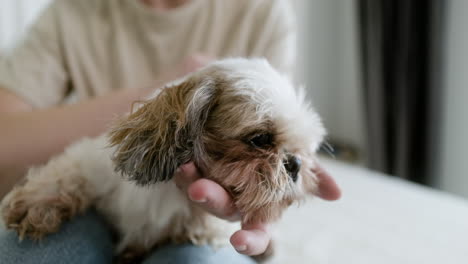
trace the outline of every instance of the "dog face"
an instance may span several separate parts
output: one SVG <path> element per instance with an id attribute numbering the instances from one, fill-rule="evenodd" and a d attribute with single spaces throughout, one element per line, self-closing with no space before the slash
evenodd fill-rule
<path id="1" fill-rule="evenodd" d="M 116 170 L 140 185 L 147 185 L 171 179 L 176 169 L 181 165 L 190 161 L 194 161 L 206 177 L 217 182 L 232 194 L 235 203 L 243 216 L 245 222 L 256 221 L 271 221 L 277 219 L 283 210 L 293 202 L 315 191 L 315 179 L 312 171 L 315 152 L 325 135 L 325 131 L 318 116 L 304 101 L 304 95 L 297 92 L 289 81 L 278 73 L 265 60 L 229 59 L 216 62 L 185 78 L 182 82 L 167 87 L 151 99 L 145 102 L 113 129 L 110 135 L 110 142 L 117 149 L 113 158 Z"/>

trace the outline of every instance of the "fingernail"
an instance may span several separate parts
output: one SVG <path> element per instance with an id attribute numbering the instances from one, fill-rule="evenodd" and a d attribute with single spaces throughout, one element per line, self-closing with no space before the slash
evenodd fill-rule
<path id="1" fill-rule="evenodd" d="M 245 251 L 247 248 L 247 246 L 245 245 L 240 245 L 235 247 L 236 251 L 241 252 Z"/>
<path id="2" fill-rule="evenodd" d="M 198 200 L 196 199 L 192 199 L 192 201 L 199 203 L 203 203 L 207 202 L 207 199 L 205 198 L 203 198 Z"/>
<path id="3" fill-rule="evenodd" d="M 189 198 L 194 202 L 200 203 L 204 203 L 207 202 L 207 198 L 205 197 L 198 199 L 196 199 L 190 195 L 189 194 Z"/>

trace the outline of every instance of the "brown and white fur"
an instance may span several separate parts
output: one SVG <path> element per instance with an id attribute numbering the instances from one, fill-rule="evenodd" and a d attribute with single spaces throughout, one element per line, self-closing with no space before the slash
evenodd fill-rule
<path id="1" fill-rule="evenodd" d="M 57 231 L 63 222 L 93 206 L 113 225 L 120 237 L 117 253 L 121 253 L 128 249 L 135 249 L 144 252 L 166 241 L 185 242 L 218 246 L 227 244 L 233 229 L 226 227 L 231 224 L 219 219 L 193 206 L 171 178 L 180 165 L 193 160 L 207 178 L 216 181 L 230 193 L 245 222 L 260 221 L 273 221 L 279 218 L 281 212 L 293 202 L 315 191 L 315 177 L 312 171 L 315 152 L 323 138 L 325 131 L 318 116 L 304 101 L 304 94 L 294 89 L 290 81 L 272 68 L 264 59 L 229 59 L 216 62 L 168 86 L 145 101 L 138 104 L 133 112 L 127 115 L 107 133 L 97 138 L 84 139 L 67 148 L 64 153 L 50 160 L 46 165 L 28 170 L 26 182 L 9 193 L 2 203 L 2 214 L 8 228 L 15 229 L 21 238 L 28 236 L 35 239 Z"/>

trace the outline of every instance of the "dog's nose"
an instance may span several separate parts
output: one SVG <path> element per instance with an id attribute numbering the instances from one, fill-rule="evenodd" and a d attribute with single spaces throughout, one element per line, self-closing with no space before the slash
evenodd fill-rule
<path id="1" fill-rule="evenodd" d="M 285 167 L 293 181 L 295 182 L 297 179 L 299 170 L 300 170 L 301 165 L 302 161 L 300 159 L 293 155 L 288 155 L 287 158 L 284 163 Z"/>

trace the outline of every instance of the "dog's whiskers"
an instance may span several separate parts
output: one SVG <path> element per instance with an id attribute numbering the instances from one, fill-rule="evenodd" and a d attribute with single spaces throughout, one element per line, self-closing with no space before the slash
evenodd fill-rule
<path id="1" fill-rule="evenodd" d="M 334 159 L 336 159 L 334 152 L 335 151 L 333 147 L 328 141 L 324 141 L 320 146 L 320 150 L 323 152 L 327 153 L 331 157 Z"/>

